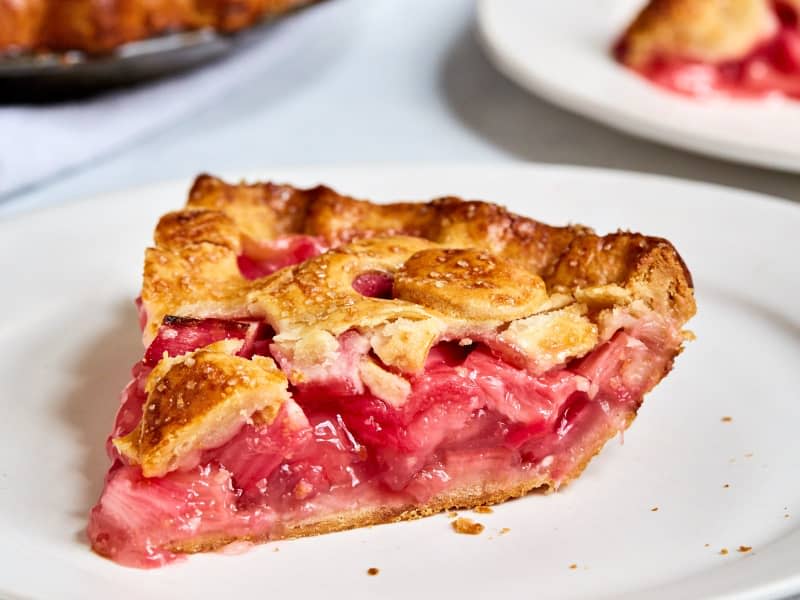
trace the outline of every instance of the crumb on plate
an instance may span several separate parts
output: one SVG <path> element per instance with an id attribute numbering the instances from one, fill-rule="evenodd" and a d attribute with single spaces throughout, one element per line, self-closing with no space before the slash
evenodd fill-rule
<path id="1" fill-rule="evenodd" d="M 504 535 L 510 532 L 510 528 L 506 527 L 500 529 L 499 533 L 500 535 Z"/>
<path id="2" fill-rule="evenodd" d="M 367 569 L 367 574 L 370 576 L 374 576 L 378 575 L 380 571 L 377 567 L 371 567 Z"/>
<path id="3" fill-rule="evenodd" d="M 451 524 L 453 528 L 457 533 L 471 535 L 478 535 L 484 530 L 484 526 L 482 524 L 475 522 L 468 518 L 460 517 L 453 521 Z"/>
<path id="4" fill-rule="evenodd" d="M 577 564 L 575 563 L 573 563 L 569 565 L 569 569 L 575 570 L 576 568 L 577 570 Z"/>
<path id="5" fill-rule="evenodd" d="M 722 548 L 719 553 L 721 555 L 727 555 L 729 552 L 727 548 Z"/>
<path id="6" fill-rule="evenodd" d="M 491 507 L 481 505 L 483 506 L 477 506 L 473 508 L 474 512 L 482 514 L 489 514 L 493 513 L 493 509 Z"/>
<path id="7" fill-rule="evenodd" d="M 728 416 L 724 416 L 721 418 L 721 422 L 728 423 L 733 421 L 732 417 Z"/>
<path id="8" fill-rule="evenodd" d="M 751 551 L 753 547 L 744 545 L 740 545 L 737 550 L 738 552 L 742 553 L 746 553 Z"/>

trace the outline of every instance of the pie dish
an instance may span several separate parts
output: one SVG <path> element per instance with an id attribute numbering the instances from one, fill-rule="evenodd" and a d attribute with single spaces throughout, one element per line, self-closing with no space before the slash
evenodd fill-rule
<path id="1" fill-rule="evenodd" d="M 91 513 L 88 531 L 93 550 L 122 564 L 139 567 L 161 566 L 185 554 L 215 549 L 237 541 L 256 542 L 315 534 L 428 515 L 445 509 L 497 503 L 537 489 L 555 491 L 576 477 L 608 440 L 631 424 L 645 394 L 667 374 L 688 335 L 682 328 L 695 311 L 691 276 L 674 247 L 666 240 L 622 231 L 601 237 L 582 226 L 553 227 L 510 213 L 496 205 L 442 197 L 429 203 L 374 204 L 341 195 L 326 187 L 300 189 L 270 183 L 233 185 L 202 175 L 193 185 L 186 208 L 163 216 L 155 230 L 155 245 L 146 251 L 142 294 L 138 302 L 145 352 L 124 392 L 107 449 L 112 462 L 101 497 Z"/>
<path id="2" fill-rule="evenodd" d="M 758 98 L 771 95 L 800 99 L 800 0 L 651 0 L 635 19 L 614 47 L 614 54 L 619 61 L 661 87 L 689 96 L 703 96 L 718 94 L 736 97 Z"/>
<path id="3" fill-rule="evenodd" d="M 0 0 L 0 53 L 27 51 L 62 51 L 77 50 L 92 54 L 105 54 L 126 43 L 151 37 L 171 31 L 211 28 L 224 33 L 231 33 L 252 25 L 264 18 L 277 15 L 309 3 L 314 0 L 37 0 Z"/>

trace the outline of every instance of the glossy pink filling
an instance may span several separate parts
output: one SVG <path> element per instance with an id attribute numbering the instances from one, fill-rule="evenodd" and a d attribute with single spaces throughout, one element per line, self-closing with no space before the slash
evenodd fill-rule
<path id="1" fill-rule="evenodd" d="M 105 491 L 90 517 L 89 534 L 94 550 L 122 564 L 138 567 L 160 566 L 177 558 L 181 540 L 200 537 L 243 536 L 265 539 L 282 537 L 287 524 L 359 507 L 402 507 L 427 501 L 438 494 L 479 481 L 511 482 L 540 473 L 557 483 L 585 459 L 598 438 L 620 429 L 637 409 L 643 393 L 655 383 L 667 367 L 673 350 L 658 334 L 645 330 L 619 332 L 585 358 L 537 376 L 509 365 L 480 343 L 466 348 L 445 342 L 432 349 L 423 373 L 409 379 L 412 392 L 399 409 L 365 391 L 357 393 L 351 381 L 324 381 L 292 389 L 293 397 L 271 425 L 247 424 L 224 446 L 204 452 L 197 465 L 161 478 L 144 479 L 138 467 L 128 465 L 109 447 L 114 464 L 107 477 Z M 181 320 L 167 320 L 155 341 L 160 353 L 186 352 L 188 339 L 203 345 L 211 338 L 252 335 L 252 323 Z M 134 381 L 125 389 L 113 436 L 124 435 L 137 425 L 145 398 L 142 387 L 151 367 L 145 360 L 134 368 Z M 342 346 L 356 352 L 360 346 L 352 338 Z"/>
<path id="2" fill-rule="evenodd" d="M 243 276 L 248 279 L 256 279 L 269 275 L 282 268 L 303 262 L 324 252 L 326 248 L 322 241 L 316 237 L 298 234 L 284 235 L 270 242 L 258 242 L 248 241 L 244 246 L 244 253 L 237 258 L 239 269 Z"/>
<path id="3" fill-rule="evenodd" d="M 760 98 L 775 94 L 800 100 L 800 26 L 797 13 L 792 6 L 777 0 L 773 3 L 780 26 L 773 37 L 761 43 L 742 59 L 713 64 L 692 60 L 669 57 L 658 58 L 652 61 L 638 72 L 658 86 L 683 95 L 699 97 L 717 94 L 748 98 Z M 622 41 L 615 48 L 615 54 L 618 59 L 625 55 L 625 47 Z"/>

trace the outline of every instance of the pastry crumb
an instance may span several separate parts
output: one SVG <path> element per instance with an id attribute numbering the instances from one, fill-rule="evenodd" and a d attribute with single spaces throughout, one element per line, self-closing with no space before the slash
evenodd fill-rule
<path id="1" fill-rule="evenodd" d="M 721 418 L 721 422 L 726 423 L 732 422 L 733 421 L 732 417 L 728 416 L 724 416 Z"/>
<path id="2" fill-rule="evenodd" d="M 727 484 L 723 484 L 723 488 L 730 488 L 730 484 L 726 483 Z"/>
<path id="3" fill-rule="evenodd" d="M 745 453 L 744 456 L 744 458 L 751 458 L 753 457 L 753 453 Z"/>
<path id="4" fill-rule="evenodd" d="M 447 516 L 449 517 L 447 518 L 453 519 L 458 517 L 458 513 L 454 511 L 450 511 Z"/>
<path id="5" fill-rule="evenodd" d="M 727 555 L 729 552 L 727 548 L 722 548 L 719 552 L 720 555 Z"/>
<path id="6" fill-rule="evenodd" d="M 577 569 L 577 564 L 575 563 L 573 563 L 569 565 L 569 569 L 573 570 Z"/>
<path id="7" fill-rule="evenodd" d="M 656 506 L 656 507 L 651 508 L 650 511 L 653 512 L 657 512 L 659 509 L 660 508 Z"/>
<path id="8" fill-rule="evenodd" d="M 474 507 L 473 511 L 477 513 L 484 514 L 489 514 L 493 513 L 493 509 L 491 507 L 482 505 L 483 506 L 478 506 Z"/>
<path id="9" fill-rule="evenodd" d="M 787 512 L 784 516 L 785 520 L 786 519 L 790 518 L 790 516 Z"/>
<path id="10" fill-rule="evenodd" d="M 510 528 L 506 527 L 500 529 L 499 533 L 500 535 L 504 535 L 510 532 Z"/>
<path id="11" fill-rule="evenodd" d="M 378 575 L 380 571 L 377 567 L 371 567 L 367 569 L 367 574 L 370 576 L 374 576 Z"/>
<path id="12" fill-rule="evenodd" d="M 710 545 L 709 543 L 705 543 L 707 544 L 703 544 L 705 545 L 703 546 L 707 548 L 711 546 Z"/>
<path id="13" fill-rule="evenodd" d="M 484 530 L 484 526 L 482 524 L 475 522 L 468 518 L 460 517 L 451 523 L 454 530 L 459 534 L 476 535 L 480 534 Z"/>
<path id="14" fill-rule="evenodd" d="M 751 552 L 752 548 L 751 546 L 740 545 L 737 550 L 738 552 L 743 553 Z"/>
<path id="15" fill-rule="evenodd" d="M 273 547 L 273 552 L 278 552 L 280 551 L 279 547 L 275 547 L 274 549 Z"/>

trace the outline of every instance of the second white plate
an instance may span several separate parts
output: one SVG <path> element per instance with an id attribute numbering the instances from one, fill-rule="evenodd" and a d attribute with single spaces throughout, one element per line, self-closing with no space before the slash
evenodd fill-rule
<path id="1" fill-rule="evenodd" d="M 699 101 L 664 92 L 615 62 L 609 54 L 612 43 L 643 4 L 643 0 L 606 0 L 602 2 L 530 0 L 479 0 L 479 26 L 484 45 L 498 68 L 525 88 L 562 107 L 638 136 L 682 148 L 735 161 L 800 173 L 800 101 L 772 100 L 767 102 L 718 99 Z"/>

